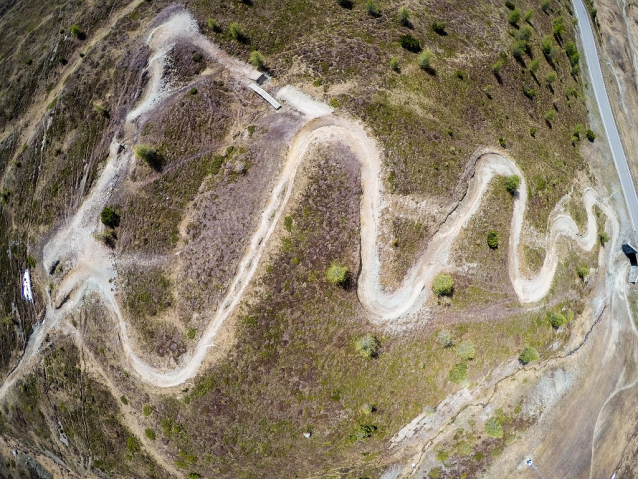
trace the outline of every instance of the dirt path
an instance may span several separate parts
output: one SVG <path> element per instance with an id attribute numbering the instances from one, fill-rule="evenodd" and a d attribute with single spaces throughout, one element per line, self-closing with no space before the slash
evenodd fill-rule
<path id="1" fill-rule="evenodd" d="M 587 231 L 581 236 L 574 221 L 566 215 L 552 215 L 547 241 L 547 255 L 541 271 L 533 279 L 520 275 L 518 249 L 526 206 L 527 191 L 524 177 L 513 161 L 494 151 L 487 151 L 481 156 L 465 196 L 395 291 L 385 292 L 379 280 L 380 264 L 377 241 L 383 194 L 382 161 L 377 144 L 360 123 L 333 114 L 331 109 L 319 108 L 301 95 L 289 92 L 286 96 L 291 106 L 297 105 L 301 111 L 309 110 L 306 122 L 291 143 L 286 162 L 268 203 L 261 214 L 260 222 L 225 297 L 194 350 L 181 367 L 173 370 L 160 370 L 145 363 L 135 353 L 127 332 L 127 325 L 110 284 L 116 277 L 113 253 L 94 239 L 94 234 L 100 230 L 99 213 L 133 160 L 132 143 L 135 127 L 131 122 L 158 104 L 171 89 L 160 77 L 166 54 L 177 41 L 188 41 L 197 45 L 212 59 L 223 64 L 238 81 L 248 84 L 246 75 L 250 68 L 231 58 L 199 33 L 194 19 L 184 10 L 175 13 L 149 34 L 147 42 L 153 50 L 149 66 L 151 77 L 146 95 L 127 118 L 126 139 L 112 142 L 108 161 L 95 187 L 69 223 L 58 232 L 44 248 L 43 263 L 46 268 L 59 259 L 63 261 L 67 275 L 58 286 L 56 296 L 47 307 L 46 319 L 33 336 L 23 360 L 0 388 L 0 398 L 18 376 L 21 370 L 37 356 L 42 341 L 50 329 L 56 327 L 65 315 L 81 302 L 86 291 L 99 291 L 116 319 L 127 360 L 143 381 L 158 387 L 174 387 L 195 376 L 224 321 L 232 314 L 257 270 L 262 255 L 292 193 L 297 170 L 309 151 L 319 144 L 327 142 L 341 142 L 350 147 L 360 162 L 363 194 L 361 201 L 361 243 L 362 269 L 358 289 L 361 304 L 379 321 L 391 321 L 420 308 L 429 295 L 434 276 L 449 266 L 450 249 L 458 235 L 478 209 L 491 180 L 496 176 L 517 174 L 521 177 L 520 194 L 516 196 L 509 245 L 509 275 L 521 302 L 535 302 L 547 295 L 559 260 L 556 251 L 559 236 L 572 238 L 581 249 L 590 250 L 596 243 L 597 231 L 592 206 L 597 204 L 609 218 L 615 218 L 613 211 L 600 201 L 592 189 L 585 190 L 584 196 L 588 219 Z M 613 230 L 614 242 L 619 232 L 615 225 Z"/>

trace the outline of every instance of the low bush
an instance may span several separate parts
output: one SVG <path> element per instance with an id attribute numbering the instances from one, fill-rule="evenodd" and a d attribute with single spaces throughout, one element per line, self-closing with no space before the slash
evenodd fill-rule
<path id="1" fill-rule="evenodd" d="M 519 187 L 520 186 L 521 178 L 517 175 L 511 175 L 507 177 L 506 177 L 504 181 L 504 185 L 506 190 L 511 194 L 514 194 Z"/>
<path id="2" fill-rule="evenodd" d="M 409 10 L 404 6 L 400 7 L 397 14 L 397 18 L 400 23 L 405 26 L 409 26 L 410 22 L 409 20 L 411 15 Z"/>
<path id="3" fill-rule="evenodd" d="M 418 53 L 422 50 L 419 40 L 415 38 L 409 34 L 403 34 L 399 39 L 401 46 L 405 49 L 414 53 Z"/>
<path id="4" fill-rule="evenodd" d="M 534 99 L 535 95 L 535 91 L 531 88 L 526 85 L 523 85 L 523 92 L 526 97 L 532 100 Z"/>
<path id="5" fill-rule="evenodd" d="M 212 18 L 208 18 L 208 28 L 213 31 L 216 32 L 220 32 L 221 30 L 220 26 L 216 20 Z"/>
<path id="6" fill-rule="evenodd" d="M 535 361 L 539 359 L 539 355 L 538 352 L 535 348 L 529 347 L 525 347 L 523 351 L 521 353 L 519 357 L 520 362 L 524 364 L 527 364 L 531 362 Z"/>
<path id="7" fill-rule="evenodd" d="M 476 355 L 476 346 L 470 341 L 467 340 L 460 343 L 457 348 L 456 353 L 461 359 L 466 360 L 471 360 L 475 359 Z"/>
<path id="8" fill-rule="evenodd" d="M 524 25 L 517 31 L 515 37 L 517 40 L 521 40 L 526 41 L 530 40 L 533 34 L 533 30 L 531 26 L 527 25 Z"/>
<path id="9" fill-rule="evenodd" d="M 432 290 L 435 295 L 439 296 L 452 296 L 454 289 L 454 281 L 452 277 L 448 274 L 444 273 L 439 273 L 435 278 L 432 285 Z"/>
<path id="10" fill-rule="evenodd" d="M 509 0 L 505 2 L 505 6 L 510 10 L 514 10 L 515 8 L 515 4 Z"/>
<path id="11" fill-rule="evenodd" d="M 611 239 L 607 232 L 603 231 L 599 233 L 599 241 L 601 245 L 602 246 L 603 246 Z"/>
<path id="12" fill-rule="evenodd" d="M 549 122 L 553 121 L 553 120 L 555 116 L 555 111 L 553 110 L 548 110 L 544 115 L 544 117 L 545 121 Z"/>
<path id="13" fill-rule="evenodd" d="M 454 338 L 453 334 L 449 331 L 447 330 L 443 330 L 438 333 L 437 338 L 439 345 L 445 348 L 450 347 L 454 344 Z"/>
<path id="14" fill-rule="evenodd" d="M 326 274 L 326 278 L 329 283 L 336 285 L 342 285 L 347 281 L 348 271 L 347 267 L 340 265 L 334 262 L 328 269 Z"/>
<path id="15" fill-rule="evenodd" d="M 542 51 L 545 55 L 549 55 L 551 53 L 553 46 L 553 41 L 551 36 L 550 35 L 546 35 L 542 37 L 541 41 L 541 45 Z"/>
<path id="16" fill-rule="evenodd" d="M 154 431 L 148 428 L 144 431 L 146 437 L 151 440 L 155 440 L 156 436 Z"/>
<path id="17" fill-rule="evenodd" d="M 247 41 L 247 37 L 240 25 L 236 22 L 232 22 L 229 27 L 229 31 L 233 39 L 241 43 L 245 43 Z"/>
<path id="18" fill-rule="evenodd" d="M 528 68 L 531 73 L 534 74 L 537 72 L 540 66 L 540 61 L 537 57 L 536 59 L 532 60 L 529 65 Z"/>
<path id="19" fill-rule="evenodd" d="M 492 418 L 486 422 L 485 427 L 485 431 L 488 436 L 495 438 L 503 438 L 503 430 L 500 422 L 496 418 Z"/>
<path id="20" fill-rule="evenodd" d="M 493 74 L 498 75 L 502 69 L 503 63 L 500 59 L 499 61 L 498 61 L 492 65 L 491 70 Z"/>
<path id="21" fill-rule="evenodd" d="M 187 338 L 191 340 L 195 338 L 197 331 L 195 328 L 189 328 L 187 332 Z"/>
<path id="22" fill-rule="evenodd" d="M 554 35 L 558 38 L 560 38 L 565 31 L 566 30 L 564 24 L 564 17 L 560 16 L 555 18 L 552 21 L 552 30 Z"/>
<path id="23" fill-rule="evenodd" d="M 372 0 L 367 0 L 365 7 L 366 12 L 371 16 L 376 17 L 380 16 L 380 10 L 376 1 Z"/>
<path id="24" fill-rule="evenodd" d="M 457 384 L 467 379 L 467 364 L 464 362 L 458 363 L 453 366 L 449 373 L 449 377 L 450 381 Z"/>
<path id="25" fill-rule="evenodd" d="M 446 23 L 442 21 L 436 21 L 432 23 L 432 28 L 435 33 L 442 36 L 447 35 L 447 33 L 445 29 L 446 27 Z"/>
<path id="26" fill-rule="evenodd" d="M 150 416 L 153 410 L 151 405 L 147 404 L 143 406 L 143 415 L 148 417 L 149 416 Z"/>
<path id="27" fill-rule="evenodd" d="M 533 19 L 535 12 L 534 14 L 534 10 L 531 9 L 527 11 L 524 16 L 524 20 L 529 23 Z"/>
<path id="28" fill-rule="evenodd" d="M 127 440 L 127 448 L 128 452 L 132 454 L 132 453 L 139 452 L 141 449 L 138 441 L 136 437 L 132 436 L 129 436 Z"/>
<path id="29" fill-rule="evenodd" d="M 259 51 L 255 50 L 255 51 L 251 52 L 249 60 L 252 65 L 256 68 L 260 69 L 264 67 L 265 65 L 265 61 L 262 55 Z"/>
<path id="30" fill-rule="evenodd" d="M 120 216 L 113 208 L 109 206 L 105 206 L 102 211 L 100 215 L 101 222 L 108 227 L 114 228 L 119 226 L 120 220 Z"/>
<path id="31" fill-rule="evenodd" d="M 541 4 L 541 8 L 543 12 L 547 13 L 549 11 L 551 3 L 551 0 L 542 0 Z"/>
<path id="32" fill-rule="evenodd" d="M 432 66 L 431 68 L 432 52 L 428 49 L 427 49 L 420 53 L 417 60 L 418 60 L 419 67 L 423 69 L 424 70 L 431 70 Z"/>
<path id="33" fill-rule="evenodd" d="M 499 245 L 499 237 L 498 232 L 494 231 L 490 231 L 487 235 L 487 244 L 489 248 L 493 249 L 497 249 Z"/>
<path id="34" fill-rule="evenodd" d="M 378 340 L 371 334 L 366 334 L 356 340 L 354 345 L 357 352 L 367 359 L 371 359 L 377 356 L 378 352 L 379 344 Z"/>
<path id="35" fill-rule="evenodd" d="M 587 129 L 586 134 L 587 138 L 590 142 L 594 142 L 594 141 L 596 137 L 595 133 L 590 129 Z"/>
<path id="36" fill-rule="evenodd" d="M 521 12 L 517 9 L 515 9 L 510 11 L 507 17 L 507 20 L 511 25 L 516 26 L 520 20 L 521 18 Z"/>
<path id="37" fill-rule="evenodd" d="M 123 394 L 120 398 L 121 402 L 125 405 L 128 405 L 128 400 Z"/>
<path id="38" fill-rule="evenodd" d="M 150 167 L 158 171 L 161 167 L 161 157 L 155 149 L 149 145 L 145 144 L 137 144 L 134 149 L 136 157 L 144 161 Z"/>
<path id="39" fill-rule="evenodd" d="M 73 25 L 70 30 L 71 34 L 77 38 L 79 38 L 82 34 L 83 33 L 81 29 L 78 25 Z"/>
<path id="40" fill-rule="evenodd" d="M 582 279 L 589 275 L 590 271 L 590 270 L 588 267 L 582 266 L 576 269 L 577 276 Z"/>
<path id="41" fill-rule="evenodd" d="M 545 76 L 545 81 L 548 86 L 551 87 L 554 82 L 556 81 L 557 77 L 556 73 L 552 71 Z"/>
<path id="42" fill-rule="evenodd" d="M 392 57 L 392 58 L 390 61 L 390 67 L 393 71 L 398 72 L 400 71 L 399 61 L 398 61 L 397 57 Z"/>

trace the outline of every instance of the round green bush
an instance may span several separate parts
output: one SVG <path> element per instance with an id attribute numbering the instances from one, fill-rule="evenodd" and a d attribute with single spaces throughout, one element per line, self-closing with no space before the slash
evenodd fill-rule
<path id="1" fill-rule="evenodd" d="M 428 49 L 427 49 L 422 52 L 419 55 L 417 59 L 419 65 L 423 70 L 427 70 L 431 69 L 432 52 Z"/>
<path id="2" fill-rule="evenodd" d="M 405 34 L 400 36 L 399 42 L 403 48 L 414 53 L 417 53 L 421 51 L 421 48 L 419 40 L 409 34 Z"/>
<path id="3" fill-rule="evenodd" d="M 432 292 L 438 296 L 452 296 L 454 289 L 454 282 L 452 278 L 449 274 L 439 273 L 435 278 L 432 285 Z"/>
<path id="4" fill-rule="evenodd" d="M 502 427 L 500 423 L 496 418 L 492 418 L 486 422 L 485 427 L 485 431 L 488 436 L 495 438 L 503 438 L 503 431 Z"/>
<path id="5" fill-rule="evenodd" d="M 530 347 L 525 347 L 523 351 L 521 353 L 519 359 L 521 363 L 526 364 L 539 359 L 539 355 L 538 351 L 534 348 Z"/>
<path id="6" fill-rule="evenodd" d="M 146 437 L 151 440 L 155 440 L 156 436 L 154 431 L 148 428 L 144 430 Z"/>
<path id="7" fill-rule="evenodd" d="M 458 346 L 456 352 L 459 357 L 464 360 L 471 360 L 475 359 L 476 355 L 476 346 L 470 341 L 462 341 Z"/>
<path id="8" fill-rule="evenodd" d="M 148 404 L 147 404 L 143 406 L 143 412 L 144 416 L 150 416 L 152 412 L 152 406 Z"/>
<path id="9" fill-rule="evenodd" d="M 567 318 L 564 315 L 560 313 L 552 313 L 549 318 L 549 320 L 552 326 L 557 329 L 564 325 L 568 322 Z"/>
<path id="10" fill-rule="evenodd" d="M 507 177 L 506 177 L 504 181 L 504 185 L 506 189 L 510 194 L 514 194 L 514 193 L 518 188 L 520 184 L 521 180 L 521 178 L 517 175 L 512 175 Z"/>
<path id="11" fill-rule="evenodd" d="M 499 245 L 499 239 L 498 232 L 494 231 L 490 231 L 487 236 L 487 245 L 492 249 L 497 249 Z"/>
<path id="12" fill-rule="evenodd" d="M 347 267 L 334 263 L 327 269 L 326 278 L 329 283 L 336 285 L 340 285 L 346 282 L 348 273 Z"/>
<path id="13" fill-rule="evenodd" d="M 145 144 L 136 145 L 134 149 L 136 157 L 146 162 L 148 166 L 152 168 L 158 170 L 161 166 L 161 157 L 155 149 L 149 145 Z"/>
<path id="14" fill-rule="evenodd" d="M 255 50 L 255 51 L 251 52 L 249 62 L 256 68 L 262 69 L 265 65 L 265 61 L 262 55 L 259 51 Z"/>
<path id="15" fill-rule="evenodd" d="M 114 209 L 108 206 L 105 206 L 100 215 L 101 222 L 105 225 L 112 228 L 119 227 L 120 217 Z"/>

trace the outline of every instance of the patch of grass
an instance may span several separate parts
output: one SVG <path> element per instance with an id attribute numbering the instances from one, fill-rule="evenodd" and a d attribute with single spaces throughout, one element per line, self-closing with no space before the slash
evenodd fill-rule
<path id="1" fill-rule="evenodd" d="M 187 338 L 191 340 L 192 340 L 195 338 L 197 331 L 197 329 L 195 328 L 189 328 L 187 332 Z"/>
<path id="2" fill-rule="evenodd" d="M 155 433 L 152 429 L 146 428 L 144 432 L 146 437 L 151 440 L 154 441 L 156 438 Z"/>
<path id="3" fill-rule="evenodd" d="M 485 427 L 485 433 L 489 436 L 495 438 L 503 438 L 503 431 L 502 426 L 499 420 L 495 418 L 491 418 L 486 422 Z"/>
<path id="4" fill-rule="evenodd" d="M 462 382 L 467 379 L 467 363 L 463 362 L 454 365 L 450 371 L 448 376 L 450 381 L 457 384 Z"/>
<path id="5" fill-rule="evenodd" d="M 587 267 L 585 266 L 581 266 L 576 269 L 577 276 L 581 279 L 583 279 L 589 275 L 590 271 L 591 270 Z"/>
<path id="6" fill-rule="evenodd" d="M 475 344 L 470 341 L 461 341 L 457 347 L 456 354 L 462 359 L 466 361 L 475 359 L 476 355 L 476 348 Z"/>
<path id="7" fill-rule="evenodd" d="M 256 50 L 251 52 L 249 60 L 252 65 L 256 68 L 260 69 L 264 68 L 265 64 L 265 60 L 263 56 L 259 51 Z"/>
<path id="8" fill-rule="evenodd" d="M 438 333 L 437 338 L 439 345 L 445 348 L 451 347 L 454 343 L 454 337 L 452 333 L 447 330 L 443 330 Z"/>
<path id="9" fill-rule="evenodd" d="M 147 417 L 151 415 L 153 410 L 151 405 L 147 404 L 143 406 L 143 415 Z"/>

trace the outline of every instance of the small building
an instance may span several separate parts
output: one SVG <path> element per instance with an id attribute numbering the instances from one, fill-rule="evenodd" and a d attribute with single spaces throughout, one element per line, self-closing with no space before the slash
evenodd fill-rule
<path id="1" fill-rule="evenodd" d="M 267 78 L 266 75 L 256 70 L 251 70 L 248 75 L 249 79 L 253 81 L 259 85 L 261 85 L 265 82 Z"/>
<path id="2" fill-rule="evenodd" d="M 622 246 L 623 253 L 627 256 L 630 261 L 629 280 L 630 283 L 635 284 L 638 282 L 638 263 L 637 259 L 638 249 L 629 243 L 624 243 Z"/>

